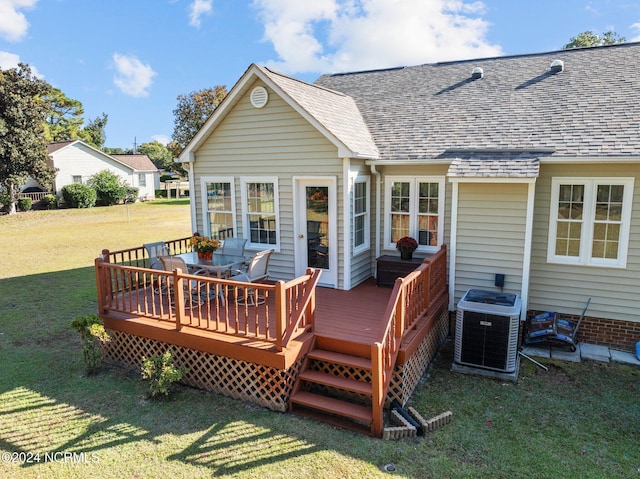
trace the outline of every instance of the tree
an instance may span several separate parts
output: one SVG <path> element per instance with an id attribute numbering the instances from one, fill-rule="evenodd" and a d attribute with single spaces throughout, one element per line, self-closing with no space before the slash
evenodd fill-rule
<path id="1" fill-rule="evenodd" d="M 178 165 L 174 161 L 174 157 L 167 147 L 157 141 L 154 141 L 149 143 L 144 143 L 137 148 L 138 153 L 147 155 L 157 168 L 171 171 L 175 170 Z"/>
<path id="2" fill-rule="evenodd" d="M 102 149 L 106 140 L 105 130 L 108 120 L 108 115 L 102 112 L 102 116 L 97 117 L 93 120 L 89 121 L 87 125 L 78 132 L 78 137 L 87 143 L 99 149 Z"/>
<path id="3" fill-rule="evenodd" d="M 52 88 L 43 98 L 49 103 L 49 110 L 45 124 L 45 134 L 48 142 L 53 142 L 71 140 L 77 139 L 79 131 L 83 123 L 83 118 L 84 110 L 81 102 L 67 97 L 62 91 L 57 88 Z"/>
<path id="4" fill-rule="evenodd" d="M 7 211 L 11 214 L 15 214 L 18 189 L 30 176 L 44 186 L 51 187 L 55 173 L 54 169 L 47 164 L 48 157 L 44 127 L 48 112 L 48 104 L 45 98 L 51 87 L 48 83 L 35 77 L 28 65 L 20 63 L 18 67 L 6 70 L 0 69 L 0 184 L 4 191 Z"/>
<path id="5" fill-rule="evenodd" d="M 214 87 L 192 92 L 187 95 L 180 95 L 177 97 L 178 103 L 177 108 L 173 110 L 174 118 L 174 129 L 172 135 L 172 142 L 167 146 L 176 159 L 184 148 L 200 129 L 222 101 L 226 97 L 227 93 L 226 86 L 216 86 Z"/>
<path id="6" fill-rule="evenodd" d="M 101 150 L 106 140 L 105 129 L 108 119 L 105 113 L 91 121 L 83 128 L 84 118 L 83 119 L 84 112 L 83 106 L 80 101 L 67 97 L 62 91 L 56 88 L 52 88 L 44 97 L 49 105 L 49 112 L 45 124 L 45 134 L 48 142 L 54 142 L 80 139 Z"/>
<path id="7" fill-rule="evenodd" d="M 570 38 L 570 42 L 565 45 L 563 49 L 567 49 L 587 47 L 592 47 L 625 43 L 627 39 L 614 32 L 610 31 L 606 32 L 601 36 L 591 31 L 585 31 L 574 37 Z"/>

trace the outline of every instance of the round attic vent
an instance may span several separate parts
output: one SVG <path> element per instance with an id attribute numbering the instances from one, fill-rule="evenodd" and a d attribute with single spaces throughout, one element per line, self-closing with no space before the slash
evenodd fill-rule
<path id="1" fill-rule="evenodd" d="M 268 93 L 266 89 L 261 86 L 256 86 L 252 91 L 250 96 L 251 100 L 251 104 L 256 108 L 262 108 L 267 104 L 268 100 Z"/>

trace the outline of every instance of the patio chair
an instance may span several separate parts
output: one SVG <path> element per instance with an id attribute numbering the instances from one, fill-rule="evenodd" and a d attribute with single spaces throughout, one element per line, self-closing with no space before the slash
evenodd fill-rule
<path id="1" fill-rule="evenodd" d="M 159 260 L 162 265 L 162 269 L 171 272 L 179 268 L 182 272 L 195 275 L 204 275 L 208 276 L 208 272 L 206 269 L 202 269 L 191 271 L 183 259 L 173 256 L 159 256 Z M 184 287 L 187 299 L 186 307 L 191 307 L 195 304 L 203 305 L 204 301 L 204 285 L 199 283 L 197 280 L 190 280 L 186 282 Z M 167 286 L 169 290 L 173 290 L 173 276 L 167 276 Z"/>
<path id="2" fill-rule="evenodd" d="M 154 269 L 163 269 L 163 265 L 159 259 L 160 256 L 169 256 L 169 250 L 165 243 L 161 241 L 161 242 L 148 243 L 143 245 L 147 252 L 149 259 L 149 268 Z"/>
<path id="3" fill-rule="evenodd" d="M 260 282 L 268 278 L 269 274 L 268 269 L 269 259 L 274 250 L 265 250 L 256 253 L 249 262 L 246 271 L 234 270 L 229 270 L 228 277 L 233 280 L 250 283 Z M 260 296 L 252 287 L 245 290 L 245 296 L 237 298 L 239 304 L 257 305 L 265 303 L 264 297 Z"/>
<path id="4" fill-rule="evenodd" d="M 247 239 L 243 238 L 228 238 L 224 240 L 222 247 L 221 253 L 225 255 L 239 256 L 243 256 Z"/>

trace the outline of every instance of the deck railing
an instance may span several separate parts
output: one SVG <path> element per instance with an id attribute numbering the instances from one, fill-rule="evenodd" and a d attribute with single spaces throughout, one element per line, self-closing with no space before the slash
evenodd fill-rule
<path id="1" fill-rule="evenodd" d="M 447 294 L 446 275 L 446 248 L 444 244 L 439 251 L 431 257 L 426 259 L 411 273 L 403 278 L 398 278 L 395 283 L 383 321 L 383 326 L 379 339 L 371 346 L 372 372 L 372 410 L 373 416 L 372 433 L 381 437 L 384 425 L 383 418 L 383 410 L 388 388 L 404 334 L 426 318 L 439 313 L 433 307 Z"/>
<path id="2" fill-rule="evenodd" d="M 149 266 L 147 250 L 142 246 L 111 252 L 106 249 L 102 251 L 102 255 L 108 263 L 116 264 L 140 267 L 145 267 Z M 190 237 L 187 237 L 178 239 L 165 241 L 167 247 L 170 255 L 174 255 L 191 252 L 193 247 L 189 244 Z"/>
<path id="3" fill-rule="evenodd" d="M 321 271 L 309 269 L 306 274 L 288 282 L 280 281 L 270 284 L 242 282 L 208 276 L 189 274 L 178 269 L 171 272 L 144 267 L 144 249 L 134 248 L 112 253 L 106 251 L 95 262 L 99 313 L 104 314 L 114 313 L 155 320 L 161 323 L 170 323 L 178 331 L 186 327 L 272 343 L 279 352 L 286 346 L 294 334 L 311 326 L 315 309 L 315 291 Z M 171 252 L 181 252 L 186 245 L 184 240 L 168 242 Z M 111 260 L 118 260 L 121 264 L 114 264 Z"/>

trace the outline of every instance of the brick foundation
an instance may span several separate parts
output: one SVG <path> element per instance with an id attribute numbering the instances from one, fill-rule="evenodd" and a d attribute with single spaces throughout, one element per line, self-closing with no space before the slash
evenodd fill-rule
<path id="1" fill-rule="evenodd" d="M 607 346 L 613 349 L 632 352 L 635 352 L 635 344 L 640 341 L 640 322 L 623 321 L 585 316 L 578 331 L 578 341 L 586 343 Z M 560 312 L 560 316 L 571 321 L 579 321 L 579 315 L 565 315 Z M 530 317 L 545 311 L 529 311 L 526 317 Z"/>

